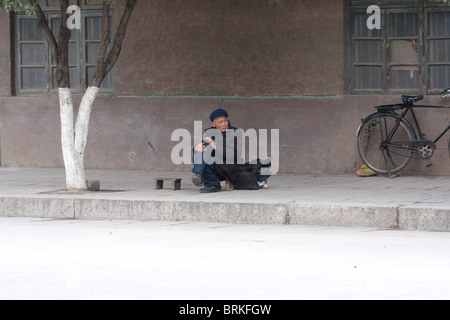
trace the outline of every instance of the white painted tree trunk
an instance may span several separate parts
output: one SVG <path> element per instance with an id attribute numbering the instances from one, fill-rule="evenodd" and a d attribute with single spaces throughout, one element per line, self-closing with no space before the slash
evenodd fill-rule
<path id="1" fill-rule="evenodd" d="M 92 106 L 100 88 L 94 87 L 89 87 L 83 97 L 79 109 L 76 123 L 74 125 L 74 113 L 72 96 L 69 88 L 58 88 L 60 105 L 61 127 L 61 136 L 62 150 L 66 174 L 66 185 L 68 190 L 87 190 L 84 167 L 84 155 L 87 139 L 89 122 Z"/>

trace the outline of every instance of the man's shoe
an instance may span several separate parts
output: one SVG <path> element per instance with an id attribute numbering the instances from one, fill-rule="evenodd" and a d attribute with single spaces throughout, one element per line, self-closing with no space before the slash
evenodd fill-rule
<path id="1" fill-rule="evenodd" d="M 192 183 L 196 186 L 202 186 L 203 182 L 203 179 L 201 173 L 195 173 L 191 179 Z"/>
<path id="2" fill-rule="evenodd" d="M 210 193 L 217 192 L 221 191 L 221 187 L 219 183 L 218 185 L 214 186 L 206 187 L 200 189 L 200 193 Z"/>
<path id="3" fill-rule="evenodd" d="M 262 181 L 258 181 L 259 188 L 262 189 L 267 189 L 269 187 L 266 180 Z"/>

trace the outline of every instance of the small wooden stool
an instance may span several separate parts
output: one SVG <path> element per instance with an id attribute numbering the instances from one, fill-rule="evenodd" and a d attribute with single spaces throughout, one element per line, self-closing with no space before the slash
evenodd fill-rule
<path id="1" fill-rule="evenodd" d="M 175 190 L 180 190 L 181 186 L 181 178 L 154 178 L 154 179 L 156 182 L 156 189 L 163 189 L 163 182 L 166 181 L 172 181 L 172 189 Z"/>

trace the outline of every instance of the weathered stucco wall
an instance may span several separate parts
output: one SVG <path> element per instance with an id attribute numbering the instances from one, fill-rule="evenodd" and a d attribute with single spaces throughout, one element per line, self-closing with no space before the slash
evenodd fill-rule
<path id="1" fill-rule="evenodd" d="M 3 11 L 0 14 L 0 96 L 7 96 L 11 95 L 11 84 L 10 61 L 10 21 L 9 14 Z"/>
<path id="2" fill-rule="evenodd" d="M 116 86 L 118 95 L 244 95 L 248 96 L 295 95 L 334 95 L 343 93 L 345 80 L 345 58 L 344 5 L 342 1 L 314 0 L 304 6 L 297 0 L 286 1 L 286 7 L 279 7 L 260 0 L 230 0 L 224 1 L 208 0 L 176 1 L 157 0 L 139 2 L 130 25 L 130 31 L 127 35 L 121 57 L 116 68 Z M 117 21 L 121 10 L 119 6 L 115 12 Z"/>

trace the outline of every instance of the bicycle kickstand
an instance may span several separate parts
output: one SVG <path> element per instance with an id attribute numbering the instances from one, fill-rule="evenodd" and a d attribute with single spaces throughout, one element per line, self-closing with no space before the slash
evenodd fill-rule
<path id="1" fill-rule="evenodd" d="M 382 151 L 385 161 L 389 177 L 389 178 L 393 179 L 392 178 L 398 177 L 398 175 L 396 174 L 392 174 L 391 168 L 390 168 L 386 154 L 386 152 L 387 151 L 383 150 Z"/>

